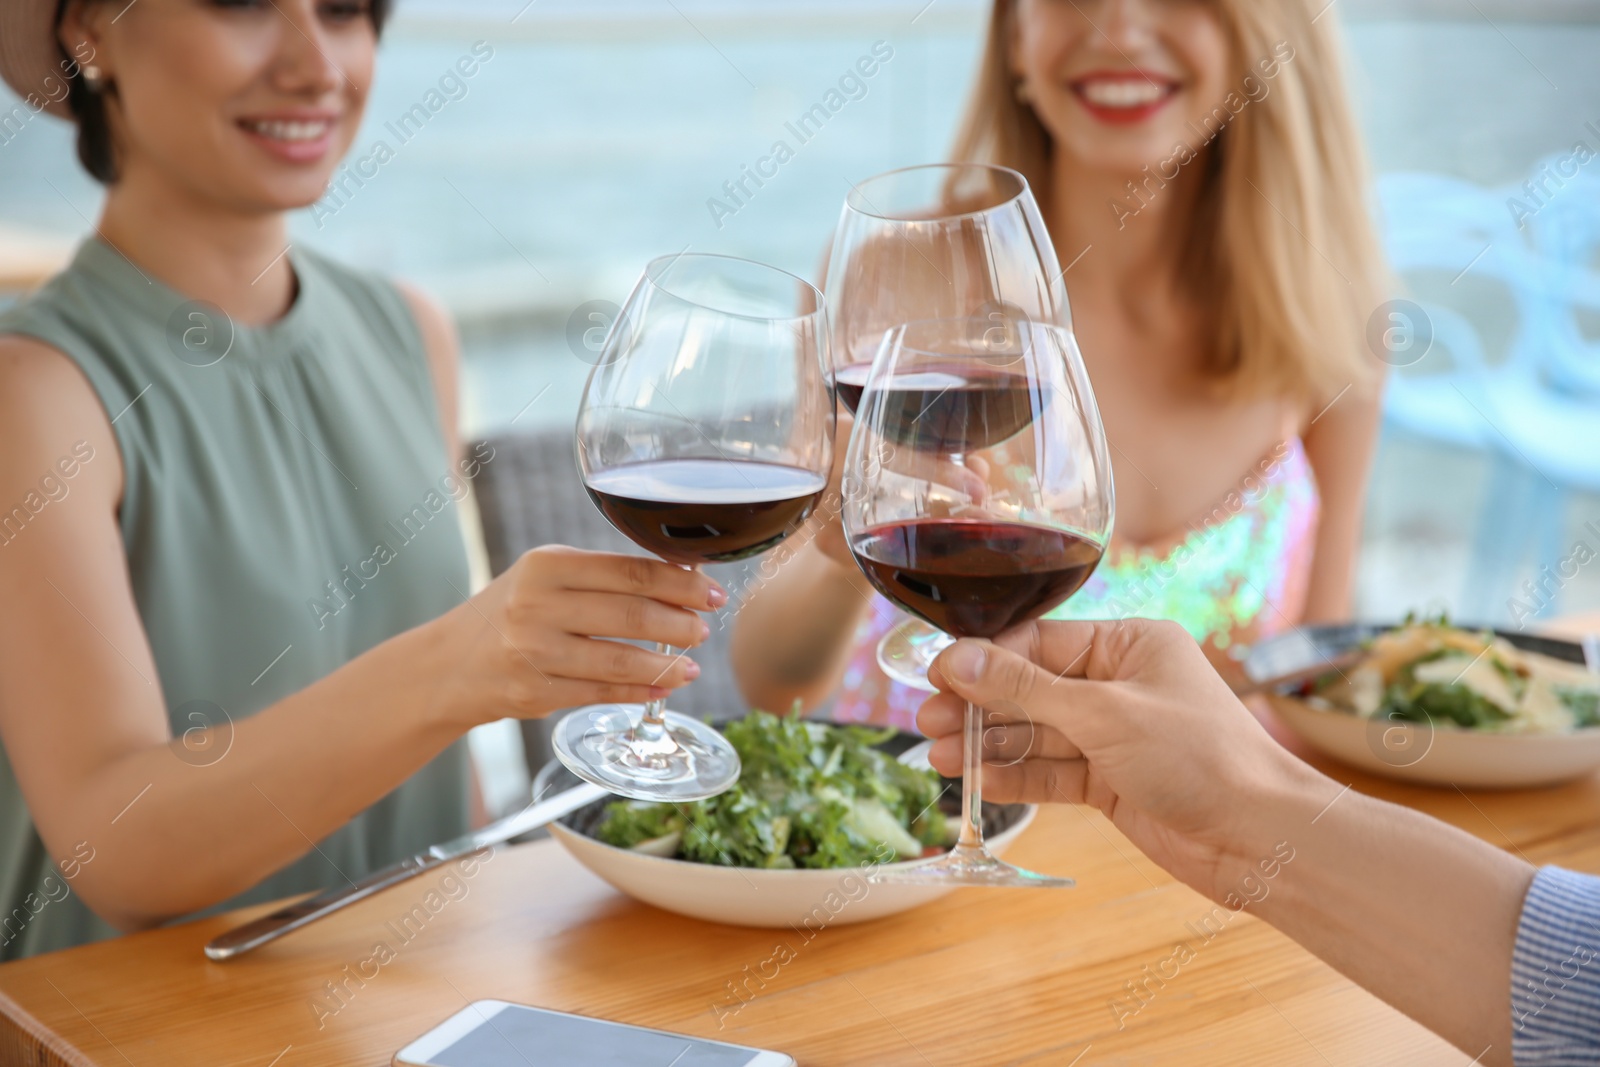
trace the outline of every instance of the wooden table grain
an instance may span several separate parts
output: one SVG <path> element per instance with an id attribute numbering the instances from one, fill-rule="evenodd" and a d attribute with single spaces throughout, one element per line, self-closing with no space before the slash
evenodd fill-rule
<path id="1" fill-rule="evenodd" d="M 1030 868 L 1075 876 L 1079 888 L 1056 892 L 966 890 L 910 913 L 863 925 L 830 924 L 808 939 L 795 931 L 717 926 L 661 912 L 616 893 L 550 841 L 499 850 L 470 876 L 448 884 L 437 874 L 396 888 L 235 962 L 213 964 L 201 954 L 206 940 L 267 908 L 251 909 L 0 966 L 0 1064 L 141 1067 L 345 1067 L 388 1064 L 395 1050 L 474 999 L 497 998 L 786 1051 L 802 1065 L 1026 1065 L 1209 1064 L 1466 1066 L 1470 1058 L 1371 996 L 1247 912 L 1206 927 L 1214 906 L 1155 867 L 1096 811 L 1060 806 L 1044 810 L 1007 856 Z M 1496 793 L 1404 786 L 1321 761 L 1322 768 L 1353 788 L 1420 809 L 1538 863 L 1600 873 L 1600 775 L 1553 789 Z"/>

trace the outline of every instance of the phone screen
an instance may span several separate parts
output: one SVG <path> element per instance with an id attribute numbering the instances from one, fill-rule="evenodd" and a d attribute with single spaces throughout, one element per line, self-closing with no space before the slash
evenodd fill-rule
<path id="1" fill-rule="evenodd" d="M 748 1049 L 562 1014 L 511 1005 L 487 1018 L 482 1024 L 428 1060 L 435 1067 L 636 1067 L 641 1064 L 671 1064 L 675 1067 L 745 1067 L 756 1053 Z"/>

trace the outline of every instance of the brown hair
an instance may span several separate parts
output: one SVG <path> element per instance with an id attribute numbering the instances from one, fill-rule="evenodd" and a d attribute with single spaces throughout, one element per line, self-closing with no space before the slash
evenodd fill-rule
<path id="1" fill-rule="evenodd" d="M 1181 272 L 1212 317 L 1214 343 L 1206 367 L 1225 392 L 1243 396 L 1290 395 L 1325 401 L 1351 384 L 1371 380 L 1373 364 L 1363 356 L 1365 320 L 1384 292 L 1387 274 L 1365 201 L 1368 179 L 1363 147 L 1344 87 L 1342 42 L 1332 14 L 1318 18 L 1305 0 L 1215 0 L 1234 57 L 1228 98 L 1251 96 L 1247 107 L 1213 109 L 1220 129 L 1197 153 L 1202 185 Z M 997 163 L 1022 172 L 1043 204 L 1050 194 L 1051 137 L 1032 107 L 1020 101 L 1009 55 L 1016 0 L 995 0 L 975 85 L 951 153 L 956 160 Z M 1272 84 L 1257 98 L 1247 80 Z M 1166 184 L 1152 170 L 1144 188 Z"/>
<path id="2" fill-rule="evenodd" d="M 76 75 L 67 79 L 68 90 L 67 105 L 77 125 L 76 152 L 82 167 L 104 186 L 114 183 L 118 177 L 117 158 L 104 96 L 116 92 L 114 84 L 91 87 L 83 77 L 77 61 L 71 58 L 57 37 L 56 44 L 62 63 L 61 69 L 75 71 Z M 391 7 L 390 0 L 373 0 L 369 9 L 375 32 L 381 33 Z M 71 0 L 58 0 L 53 26 L 58 30 Z"/>

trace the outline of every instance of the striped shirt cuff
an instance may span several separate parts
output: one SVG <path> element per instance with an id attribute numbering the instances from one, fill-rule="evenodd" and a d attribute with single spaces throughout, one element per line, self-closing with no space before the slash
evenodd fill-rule
<path id="1" fill-rule="evenodd" d="M 1526 896 L 1519 922 L 1512 963 L 1512 1050 L 1514 1063 L 1522 1067 L 1591 1067 L 1600 1061 L 1600 878 L 1553 867 L 1540 868 Z"/>

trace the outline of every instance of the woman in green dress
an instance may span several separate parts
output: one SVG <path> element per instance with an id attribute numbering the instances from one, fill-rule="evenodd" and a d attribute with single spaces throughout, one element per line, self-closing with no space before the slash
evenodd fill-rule
<path id="1" fill-rule="evenodd" d="M 107 188 L 102 216 L 68 268 L 0 320 L 0 923 L 0 959 L 50 950 L 196 913 L 343 883 L 468 828 L 470 779 L 463 735 L 474 725 L 601 701 L 642 701 L 689 682 L 698 668 L 609 638 L 696 646 L 708 632 L 697 612 L 718 608 L 726 595 L 706 578 L 656 561 L 555 547 L 532 551 L 474 596 L 454 505 L 492 450 L 463 455 L 455 433 L 458 349 L 448 317 L 425 296 L 290 244 L 284 215 L 321 197 L 361 121 L 386 3 L 341 0 L 12 0 L 0 15 L 0 71 L 28 106 L 76 121 L 79 159 Z"/>

